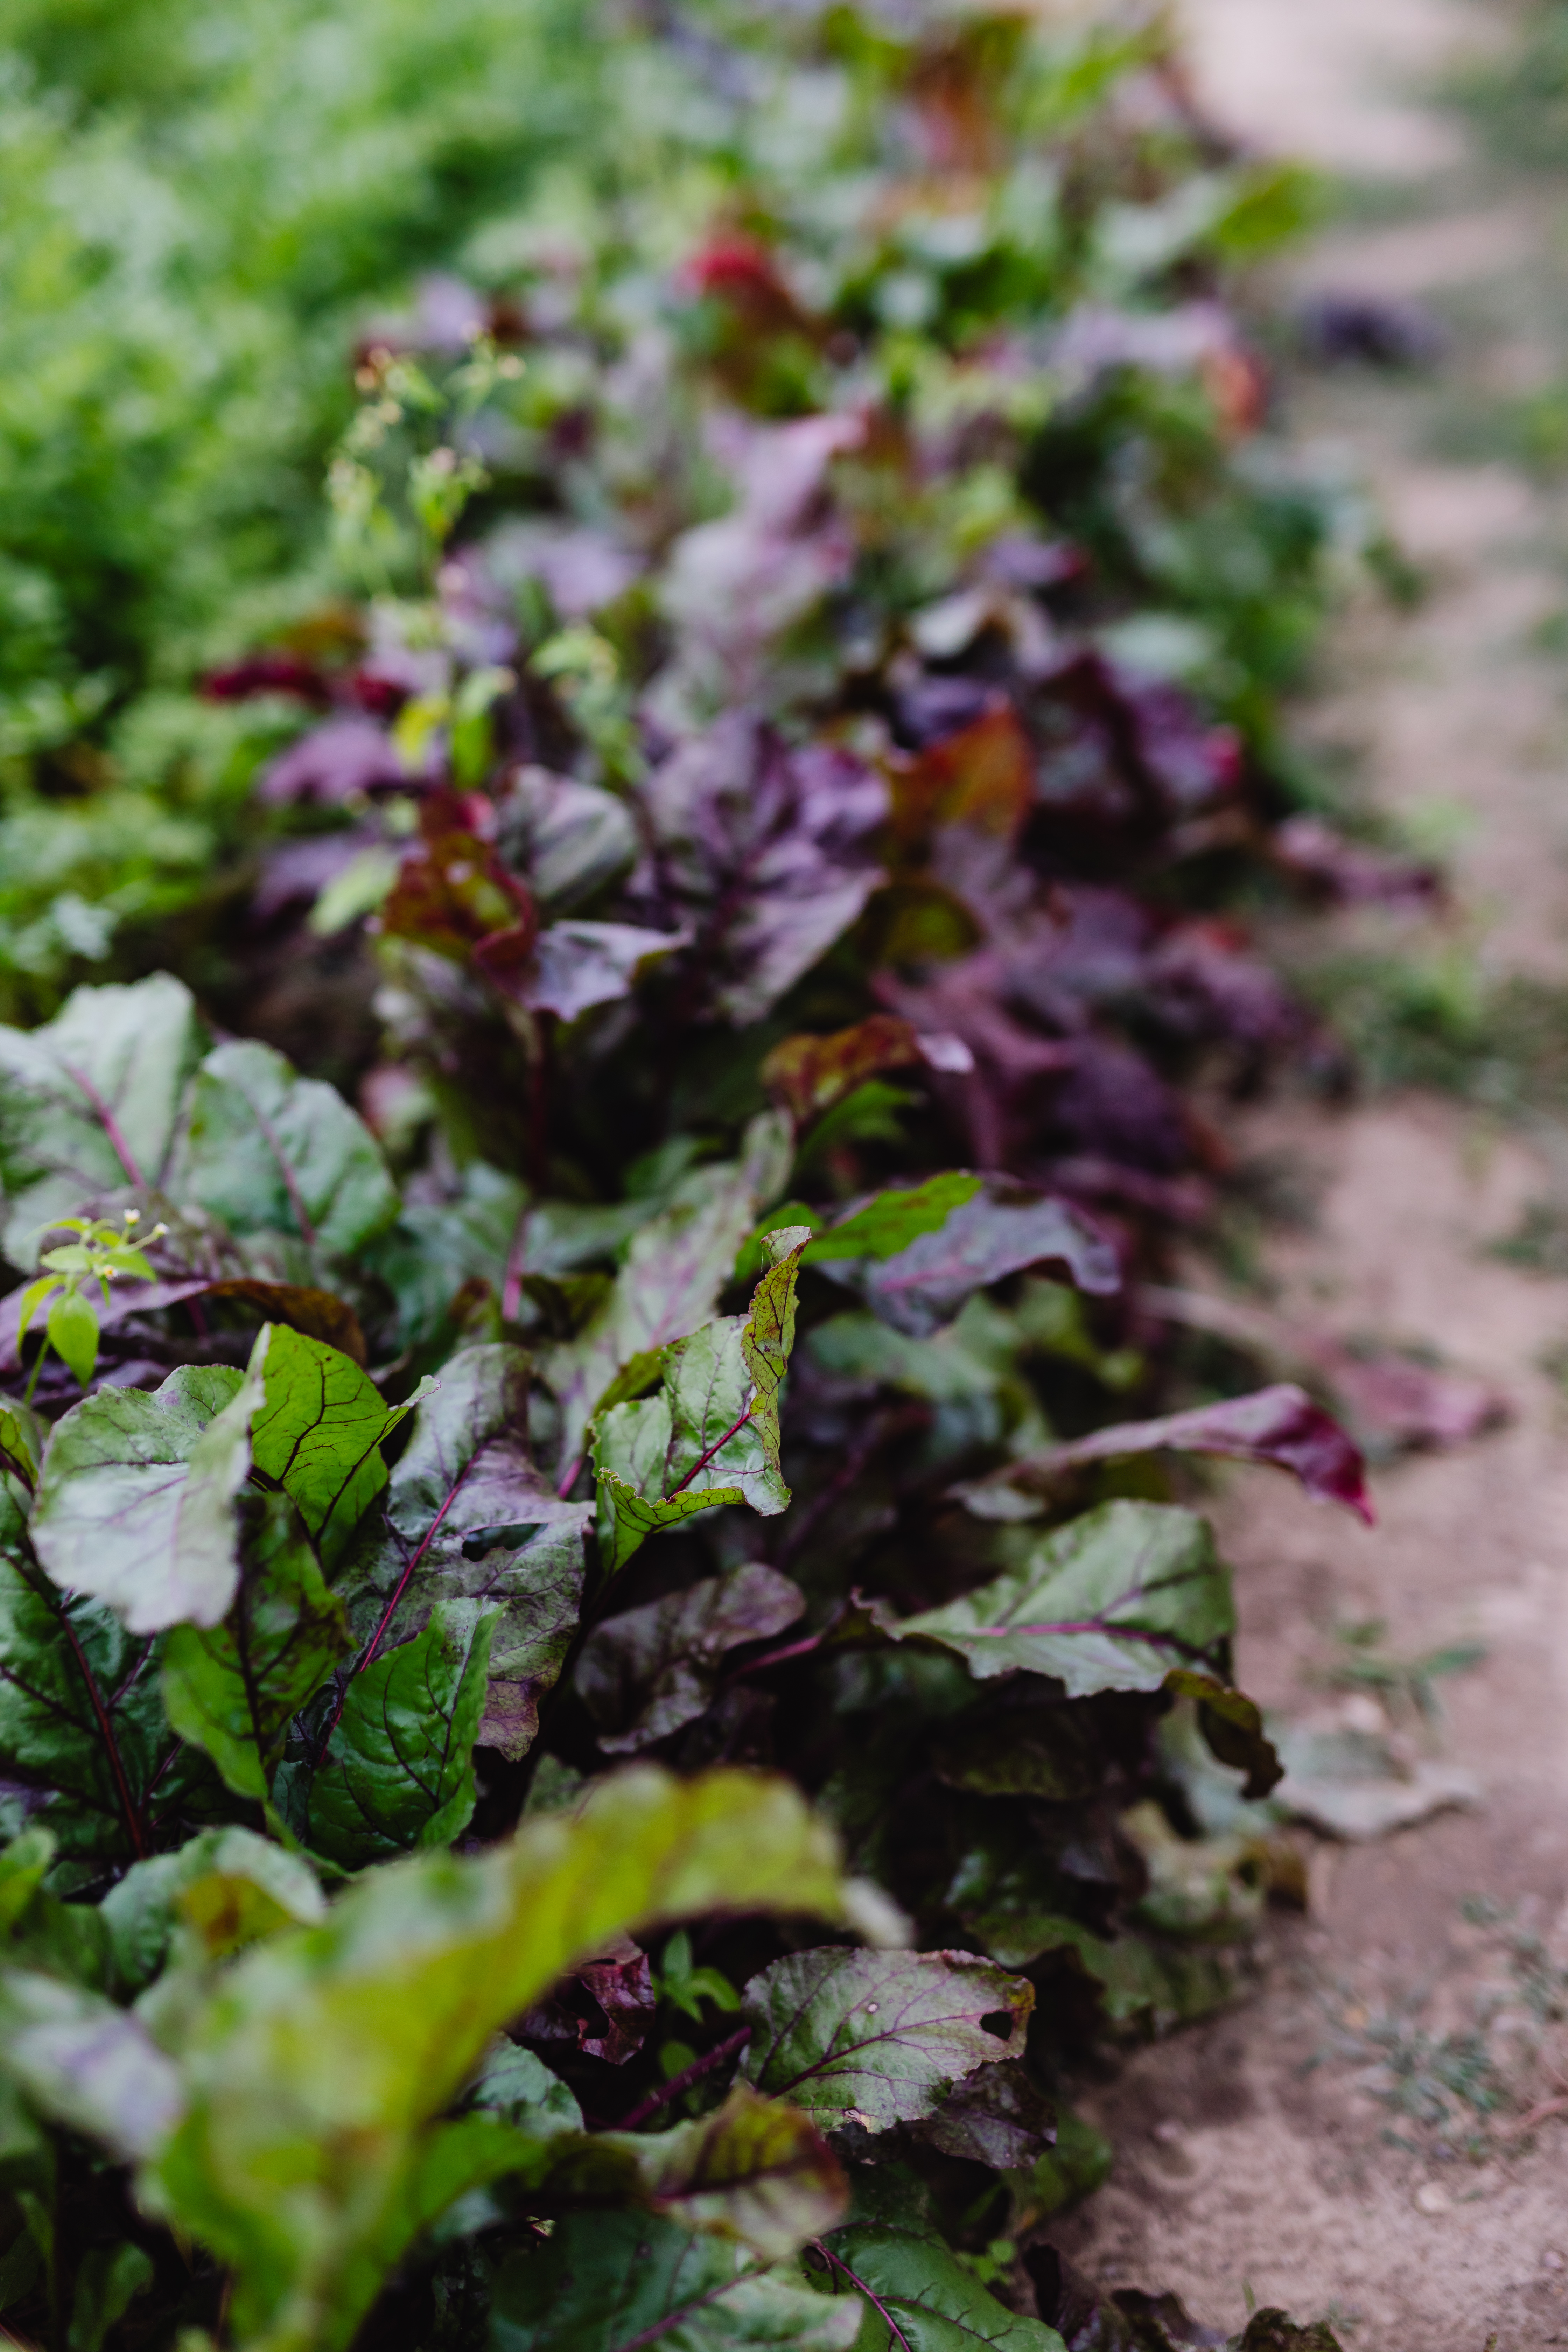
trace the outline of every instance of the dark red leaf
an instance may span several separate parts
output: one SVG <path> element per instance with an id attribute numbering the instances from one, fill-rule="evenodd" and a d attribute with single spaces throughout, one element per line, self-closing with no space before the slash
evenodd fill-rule
<path id="1" fill-rule="evenodd" d="M 1297 1385 L 1280 1384 L 1245 1396 L 1145 1422 L 1113 1425 L 1042 1451 L 963 1489 L 966 1496 L 977 1499 L 1009 1484 L 1041 1485 L 1061 1471 L 1095 1462 L 1163 1450 L 1211 1454 L 1268 1464 L 1293 1472 L 1313 1500 L 1341 1502 L 1372 1525 L 1374 1516 L 1365 1485 L 1364 1465 L 1360 1453 L 1340 1424 Z"/>

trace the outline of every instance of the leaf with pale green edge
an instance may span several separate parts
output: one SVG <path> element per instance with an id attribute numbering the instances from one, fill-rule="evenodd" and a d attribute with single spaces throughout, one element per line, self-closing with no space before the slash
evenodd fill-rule
<path id="1" fill-rule="evenodd" d="M 765 2261 L 784 2259 L 842 2220 L 849 2197 L 838 2159 L 801 2109 L 763 2096 L 739 2081 L 715 2113 L 659 2134 L 606 2133 L 594 2136 L 577 2151 L 566 2150 L 563 2168 L 552 2173 L 552 2183 L 566 2189 L 590 2183 L 605 2158 L 627 2162 L 637 2194 L 652 2210 L 681 2223 L 744 2243 Z"/>
<path id="2" fill-rule="evenodd" d="M 743 1991 L 742 2013 L 752 2032 L 742 2063 L 746 2079 L 772 2096 L 791 2099 L 826 2129 L 852 2123 L 872 2132 L 923 2117 L 946 2100 L 954 2084 L 984 2064 L 1021 2056 L 1035 1995 L 1032 1985 L 969 1953 L 880 1952 L 826 1948 L 786 1956 L 752 1979 Z M 998 2034 L 982 2021 L 989 2018 L 1005 2026 Z"/>
<path id="3" fill-rule="evenodd" d="M 952 1320 L 972 1293 L 996 1280 L 1038 1265 L 1059 1267 L 1079 1288 L 1097 1297 L 1114 1294 L 1121 1285 L 1116 1249 L 1102 1231 L 1077 1206 L 1003 1177 L 985 1175 L 971 1196 L 952 1207 L 938 1229 L 923 1231 L 891 1255 L 824 1256 L 824 1271 L 857 1291 L 872 1311 L 898 1330 L 923 1339 Z M 809 1254 L 815 1261 L 820 1254 L 820 1238 Z"/>
<path id="4" fill-rule="evenodd" d="M 67 1596 L 19 1558 L 0 1556 L 0 1776 L 27 1792 L 66 1857 L 75 1861 L 129 1862 L 149 1843 L 148 1811 L 154 1791 L 159 1811 L 178 1819 L 182 1803 L 211 1773 L 205 1759 L 183 1753 L 165 1719 L 156 1670 L 161 1643 L 132 1637 L 105 1604 L 79 1594 Z"/>
<path id="5" fill-rule="evenodd" d="M 219 1958 L 289 1923 L 313 1925 L 325 1916 L 326 1904 L 315 1874 L 304 1858 L 238 1824 L 206 1830 L 176 1850 L 134 1864 L 106 1895 L 97 1912 L 106 1930 L 116 1983 L 124 1997 L 132 1998 L 157 1978 L 182 1927 L 193 1928 L 205 1953 Z"/>
<path id="6" fill-rule="evenodd" d="M 599 1496 L 602 1554 L 611 1573 L 617 1571 L 651 1533 L 711 1505 L 745 1502 L 765 1517 L 787 1509 L 791 1495 L 780 1473 L 778 1398 L 793 1344 L 798 1269 L 808 1232 L 788 1227 L 764 1240 L 774 1261 L 757 1286 L 748 1316 L 720 1318 L 663 1349 L 661 1393 L 637 1404 L 617 1404 L 599 1416 L 594 1433 L 594 1464 Z"/>
<path id="7" fill-rule="evenodd" d="M 979 1680 L 1023 1671 L 1056 1677 L 1072 1698 L 1109 1690 L 1152 1691 L 1161 1686 L 1170 1670 L 1200 1663 L 1234 1632 L 1235 1614 L 1228 1573 L 1217 1559 L 1209 1528 L 1195 1513 L 1176 1507 L 1119 1499 L 1100 1507 L 1039 1539 L 1020 1565 L 950 1604 L 900 1621 L 893 1638 L 941 1648 L 961 1658 Z"/>
<path id="8" fill-rule="evenodd" d="M 247 1496 L 241 1571 L 235 1601 L 223 1622 L 210 1630 L 184 1623 L 170 1633 L 163 1661 L 163 1693 L 169 1721 L 182 1738 L 205 1750 L 236 1794 L 266 1802 L 289 1722 L 322 1685 L 352 1644 L 342 1603 L 327 1587 L 292 1507 L 283 1496 Z"/>
<path id="9" fill-rule="evenodd" d="M 124 1185 L 158 1185 L 170 1155 L 185 1086 L 203 1049 L 196 1006 L 183 983 L 163 972 L 132 985 L 77 989 L 53 1021 L 28 1033 L 0 1026 L 0 1179 L 5 1197 L 4 1255 L 24 1271 L 34 1266 L 52 1220 Z"/>
<path id="10" fill-rule="evenodd" d="M 212 1627 L 223 1619 L 234 1597 L 240 1573 L 233 1503 L 250 1469 L 250 1422 L 262 1396 L 260 1377 L 220 1367 L 178 1369 L 154 1393 L 108 1388 L 84 1399 L 58 1423 L 47 1453 L 31 1517 L 31 1538 L 46 1570 L 61 1587 L 107 1601 L 132 1633 L 153 1633 L 184 1622 Z"/>
<path id="11" fill-rule="evenodd" d="M 603 1307 L 582 1336 L 550 1351 L 542 1367 L 562 1404 L 563 1454 L 568 1461 L 581 1450 L 585 1431 L 623 1367 L 695 1330 L 710 1318 L 742 1244 L 752 1229 L 758 1198 L 753 1171 L 742 1161 L 698 1170 L 683 1180 L 672 1202 L 633 1233 L 623 1265 Z"/>
<path id="12" fill-rule="evenodd" d="M 139 2021 L 97 1994 L 28 1969 L 0 1969 L 0 2065 L 45 2117 L 100 2140 L 123 2161 L 145 2158 L 164 2139 L 180 2116 L 184 2100 L 175 2065 L 155 2045 Z"/>
<path id="13" fill-rule="evenodd" d="M 941 1173 L 906 1189 L 891 1189 L 871 1196 L 845 1218 L 815 1237 L 805 1252 L 806 1263 L 822 1264 L 836 1260 L 886 1260 L 907 1249 L 918 1237 L 942 1230 L 951 1216 L 981 1192 L 984 1179 L 969 1171 L 956 1171 Z"/>
<path id="14" fill-rule="evenodd" d="M 567 2215 L 539 2248 L 510 2257 L 496 2282 L 491 2313 L 491 2352 L 624 2352 L 657 2343 L 663 2352 L 731 2352 L 746 2346 L 792 2347 L 792 2352 L 849 2352 L 859 2332 L 862 2307 L 853 2298 L 829 2299 L 808 2289 L 796 2264 L 762 2269 L 739 2247 L 634 2211 Z"/>
<path id="15" fill-rule="evenodd" d="M 368 1507 L 389 1481 L 381 1444 L 424 1394 L 398 1407 L 388 1407 L 364 1371 L 342 1351 L 290 1328 L 271 1326 L 265 1354 L 265 1395 L 251 1423 L 251 1451 L 257 1469 L 279 1484 L 293 1501 L 329 1571 L 342 1559 Z"/>
<path id="16" fill-rule="evenodd" d="M 438 1602 L 421 1634 L 374 1660 L 349 1681 L 342 1708 L 313 1777 L 309 1805 L 310 1840 L 316 1850 L 347 1867 L 357 1868 L 424 1845 L 447 1844 L 466 1828 L 477 1800 L 472 1752 L 485 1706 L 489 1661 L 496 1618 L 470 1601 Z"/>
<path id="17" fill-rule="evenodd" d="M 743 1643 L 774 1636 L 799 1619 L 807 1604 L 798 1586 L 764 1563 L 751 1562 L 596 1625 L 584 1644 L 575 1673 L 575 1685 L 599 1730 L 599 1745 L 606 1755 L 625 1755 L 663 1738 L 701 1715 L 714 1697 L 728 1654 Z"/>
<path id="18" fill-rule="evenodd" d="M 241 1236 L 268 1233 L 292 1234 L 330 1258 L 347 1258 L 388 1229 L 397 1214 L 397 1194 L 379 1146 L 370 1130 L 332 1086 L 300 1076 L 281 1054 L 248 1039 L 219 1045 L 204 1058 L 192 1086 L 185 1127 L 170 1187 L 178 1198 L 194 1202 Z"/>
<path id="19" fill-rule="evenodd" d="M 998 2302 L 938 2236 L 871 2224 L 850 2223 L 825 2242 L 834 2262 L 834 2293 L 863 2291 L 868 2305 L 856 2352 L 1064 2352 L 1061 2336 L 1043 2323 L 1015 2313 Z"/>
<path id="20" fill-rule="evenodd" d="M 578 1811 L 530 1818 L 511 1840 L 472 1857 L 425 1854 L 368 1873 L 338 1899 L 321 1927 L 281 1933 L 240 1957 L 190 2022 L 180 2065 L 189 2112 L 138 2180 L 142 2200 L 175 2218 L 237 2273 L 234 2334 L 340 2352 L 405 2243 L 411 2187 L 435 2136 L 431 2126 L 471 2077 L 495 2032 L 540 1999 L 572 1965 L 616 1936 L 716 1909 L 796 1911 L 853 1923 L 864 1916 L 857 1890 L 841 1876 L 836 1843 L 790 1784 L 775 1778 L 722 1769 L 686 1781 L 641 1767 L 603 1781 Z"/>
<path id="21" fill-rule="evenodd" d="M 407 1444 L 392 1471 L 384 1508 L 392 1534 L 366 1533 L 353 1548 L 338 1579 L 357 1638 L 398 1644 L 421 1632 L 441 1601 L 474 1601 L 495 1614 L 486 1704 L 478 1740 L 515 1760 L 526 1754 L 537 1732 L 539 1705 L 560 1675 L 579 1621 L 586 1573 L 586 1541 L 593 1506 L 563 1502 L 531 1467 L 524 1443 L 529 1360 L 521 1349 L 490 1344 L 461 1351 L 442 1367 L 439 1388 L 418 1403 Z"/>

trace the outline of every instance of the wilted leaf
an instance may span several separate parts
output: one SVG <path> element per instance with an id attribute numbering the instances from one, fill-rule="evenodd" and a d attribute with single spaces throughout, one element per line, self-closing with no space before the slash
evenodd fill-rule
<path id="1" fill-rule="evenodd" d="M 569 2045 L 615 2066 L 624 2063 L 644 2045 L 658 2008 L 648 1955 L 630 1937 L 618 1937 L 602 1952 L 576 1963 L 548 2000 L 531 2009 L 512 2030 L 530 2042 Z"/>
<path id="2" fill-rule="evenodd" d="M 253 1040 L 220 1045 L 205 1057 L 192 1087 L 187 1124 L 171 1188 L 223 1220 L 238 1236 L 272 1232 L 298 1234 L 308 1246 L 334 1258 L 348 1257 L 391 1224 L 396 1213 L 396 1194 L 379 1146 L 369 1129 L 331 1085 L 300 1077 L 279 1053 Z"/>
<path id="3" fill-rule="evenodd" d="M 77 989 L 55 1021 L 28 1033 L 0 1027 L 0 1174 L 8 1205 L 3 1243 L 7 1259 L 22 1268 L 33 1265 L 43 1237 L 37 1228 L 104 1192 L 160 1182 L 169 1153 L 185 1083 L 202 1048 L 195 1007 L 187 989 L 168 974 L 157 974 L 134 985 Z"/>
<path id="4" fill-rule="evenodd" d="M 476 1792 L 471 1752 L 484 1710 L 494 1617 L 467 1601 L 438 1603 L 421 1634 L 378 1657 L 349 1683 L 342 1709 L 314 1776 L 310 1797 L 310 1835 L 313 1847 L 346 1866 L 359 1867 L 420 1845 L 445 1845 L 459 1835 L 472 1814 Z"/>
<path id="5" fill-rule="evenodd" d="M 1216 1759 L 1247 1775 L 1243 1795 L 1246 1801 L 1257 1801 L 1269 1795 L 1285 1770 L 1274 1746 L 1266 1734 L 1261 1714 L 1254 1701 L 1207 1675 L 1183 1668 L 1173 1670 L 1166 1676 L 1166 1687 L 1175 1696 L 1197 1702 L 1199 1724 L 1208 1748 Z"/>
<path id="6" fill-rule="evenodd" d="M 327 1679 L 351 1643 L 342 1604 L 328 1589 L 292 1510 L 282 1496 L 256 1497 L 244 1546 L 238 1591 L 224 1622 L 208 1631 L 185 1622 L 171 1633 L 163 1655 L 163 1692 L 169 1722 L 181 1737 L 208 1753 L 230 1789 L 257 1802 L 268 1801 L 288 1725 Z"/>
<path id="7" fill-rule="evenodd" d="M 1037 2089 L 1021 2062 L 1009 2060 L 984 2067 L 957 2085 L 948 2099 L 918 2126 L 921 2137 L 945 2154 L 1002 2169 L 1032 2164 L 1041 2147 L 1055 2138 L 1055 2105 Z"/>
<path id="8" fill-rule="evenodd" d="M 1205 1522 L 1183 1508 L 1115 1500 L 1043 1537 L 1020 1566 L 944 1607 L 900 1622 L 894 1638 L 931 1643 L 959 1655 L 980 1680 L 1023 1670 L 1055 1676 L 1075 1698 L 1104 1690 L 1156 1690 L 1171 1667 L 1200 1664 L 1235 1628 L 1228 1576 L 1216 1559 Z"/>
<path id="9" fill-rule="evenodd" d="M 682 1783 L 641 1769 L 603 1785 L 578 1813 L 535 1817 L 509 1843 L 469 1860 L 437 1854 L 381 1867 L 346 1892 L 321 1927 L 283 1933 L 241 1958 L 189 2030 L 182 2066 L 189 2113 L 142 2177 L 142 2189 L 238 2270 L 234 2326 L 238 2336 L 304 2326 L 325 2352 L 347 2343 L 384 2273 L 429 2210 L 410 2194 L 434 2136 L 427 2127 L 470 2076 L 493 2032 L 535 2000 L 580 1957 L 616 1934 L 711 1908 L 785 1908 L 840 1916 L 847 1897 L 831 1840 L 787 1783 L 730 1771 Z"/>
<path id="10" fill-rule="evenodd" d="M 1074 1206 L 997 1177 L 987 1177 L 981 1189 L 952 1210 L 937 1231 L 925 1231 L 890 1258 L 828 1263 L 834 1278 L 853 1286 L 874 1311 L 896 1329 L 925 1339 L 954 1318 L 973 1290 L 1037 1264 L 1060 1267 L 1079 1287 L 1097 1296 L 1117 1291 L 1121 1277 L 1114 1248 L 1098 1227 Z"/>
<path id="11" fill-rule="evenodd" d="M 1269 1464 L 1293 1472 L 1314 1500 L 1342 1502 L 1372 1525 L 1373 1515 L 1366 1492 L 1362 1455 L 1339 1423 L 1299 1387 L 1282 1383 L 1257 1392 L 1142 1423 L 1116 1424 L 1032 1454 L 958 1490 L 976 1516 L 986 1517 L 988 1499 L 1006 1486 L 1047 1486 L 1056 1473 L 1088 1463 L 1166 1449 Z"/>
<path id="12" fill-rule="evenodd" d="M 675 2352 L 729 2352 L 744 2346 L 792 2347 L 794 2352 L 849 2352 L 859 2333 L 862 2305 L 852 2298 L 837 2304 L 810 2291 L 794 2269 L 763 2270 L 737 2246 L 634 2211 L 568 2216 L 541 2248 L 510 2257 L 496 2283 L 491 2326 L 495 2352 L 629 2352 L 629 2347 L 657 2342 Z"/>
<path id="13" fill-rule="evenodd" d="M 157 2049 L 137 2020 L 99 1996 L 28 1970 L 0 1970 L 0 2068 L 10 2074 L 46 2116 L 104 2142 L 122 2161 L 146 2157 L 177 2123 L 184 2102 L 174 2064 Z"/>
<path id="14" fill-rule="evenodd" d="M 763 1563 L 752 1562 L 597 1625 L 585 1641 L 576 1670 L 576 1685 L 600 1730 L 599 1747 L 607 1754 L 625 1755 L 667 1737 L 703 1713 L 715 1693 L 726 1654 L 741 1644 L 781 1633 L 805 1612 L 805 1597 L 791 1580 Z"/>
<path id="15" fill-rule="evenodd" d="M 894 1014 L 878 1013 L 847 1029 L 825 1035 L 798 1034 L 786 1038 L 767 1055 L 760 1073 L 771 1097 L 803 1130 L 869 1079 L 889 1070 L 916 1065 L 923 1058 L 914 1025 Z"/>
<path id="16" fill-rule="evenodd" d="M 773 1964 L 746 1986 L 742 2012 L 753 2030 L 742 2063 L 746 2079 L 772 2096 L 791 2099 L 826 2128 L 853 2123 L 873 2132 L 927 2116 L 946 2098 L 954 2084 L 984 2064 L 1020 2055 L 1035 1993 L 1029 1984 L 968 1953 L 873 1952 L 831 1948 L 792 1955 Z M 985 2019 L 995 2019 L 1002 2031 L 988 2031 Z"/>
<path id="17" fill-rule="evenodd" d="M 1015 2314 L 997 2302 L 939 2238 L 895 2229 L 851 2224 L 826 2242 L 835 2263 L 835 2287 L 862 2288 L 881 2310 L 870 2309 L 857 2345 L 865 2352 L 974 2352 L 977 2346 L 995 2347 L 995 2352 L 1062 2352 L 1058 2336 L 1039 2322 Z"/>
<path id="18" fill-rule="evenodd" d="M 232 1504 L 250 1467 L 249 1425 L 262 1393 L 259 1375 L 216 1368 L 181 1368 L 153 1393 L 107 1389 L 85 1399 L 58 1424 L 44 1465 L 30 1528 L 37 1553 L 48 1573 L 61 1587 L 109 1601 L 132 1633 L 151 1633 L 184 1622 L 214 1626 L 226 1614 L 238 1581 L 238 1557 Z"/>

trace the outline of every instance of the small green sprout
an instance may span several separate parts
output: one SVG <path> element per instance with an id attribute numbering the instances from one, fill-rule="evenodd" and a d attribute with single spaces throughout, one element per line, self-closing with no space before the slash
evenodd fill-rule
<path id="1" fill-rule="evenodd" d="M 26 1289 L 21 1303 L 17 1339 L 20 1345 L 37 1311 L 48 1300 L 45 1339 L 33 1365 L 26 1399 L 30 1403 L 45 1360 L 52 1345 L 85 1391 L 94 1373 L 100 1339 L 99 1314 L 89 1293 L 95 1282 L 107 1306 L 111 1281 L 125 1275 L 151 1281 L 154 1272 L 132 1230 L 140 1221 L 140 1212 L 132 1208 L 124 1211 L 122 1223 L 68 1217 L 53 1221 L 46 1231 L 66 1230 L 79 1238 L 42 1253 L 40 1263 L 47 1271 Z M 148 1244 L 163 1236 L 168 1228 L 160 1223 L 145 1238 Z"/>

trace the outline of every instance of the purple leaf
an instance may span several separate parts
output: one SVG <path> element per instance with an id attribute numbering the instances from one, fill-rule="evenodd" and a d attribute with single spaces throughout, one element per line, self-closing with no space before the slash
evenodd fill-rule
<path id="1" fill-rule="evenodd" d="M 1121 1286 L 1116 1250 L 1100 1227 L 1074 1205 L 994 1174 L 984 1180 L 983 1189 L 952 1213 L 938 1231 L 923 1234 L 891 1258 L 828 1263 L 821 1269 L 854 1289 L 883 1321 L 914 1338 L 926 1338 L 954 1318 L 972 1293 L 992 1282 L 1036 1265 L 1051 1264 L 1090 1295 L 1110 1296 Z"/>
<path id="2" fill-rule="evenodd" d="M 300 802 L 329 806 L 351 803 L 377 789 L 406 787 L 411 779 L 388 734 L 369 717 L 333 719 L 296 742 L 266 770 L 258 787 L 258 798 L 275 806 Z"/>
<path id="3" fill-rule="evenodd" d="M 691 923 L 712 1009 L 737 1024 L 758 1020 L 853 924 L 882 877 L 863 844 L 887 814 L 887 789 L 880 776 L 837 746 L 814 744 L 794 751 L 755 716 L 737 711 L 679 746 L 655 772 L 645 790 L 645 804 L 655 844 L 654 862 L 641 894 L 668 918 Z"/>
<path id="4" fill-rule="evenodd" d="M 1272 850 L 1277 861 L 1291 874 L 1342 904 L 1423 905 L 1441 895 L 1441 879 L 1435 867 L 1352 843 L 1321 820 L 1303 814 L 1287 821 L 1272 835 Z"/>
<path id="5" fill-rule="evenodd" d="M 662 932 L 616 923 L 563 921 L 541 932 L 535 946 L 532 971 L 518 989 L 521 1001 L 536 1010 L 551 1012 L 570 1022 L 587 1010 L 627 996 L 641 971 L 651 961 L 688 945 L 691 935 L 688 931 Z"/>
<path id="6" fill-rule="evenodd" d="M 987 1499 L 1003 1496 L 1009 1486 L 1045 1485 L 1058 1473 L 1089 1463 L 1167 1449 L 1269 1464 L 1294 1473 L 1313 1500 L 1341 1502 L 1371 1525 L 1375 1517 L 1365 1486 L 1364 1465 L 1359 1451 L 1339 1423 L 1298 1386 L 1282 1383 L 1237 1398 L 1145 1422 L 1113 1425 L 1043 1451 L 958 1490 L 979 1516 L 989 1516 Z"/>

